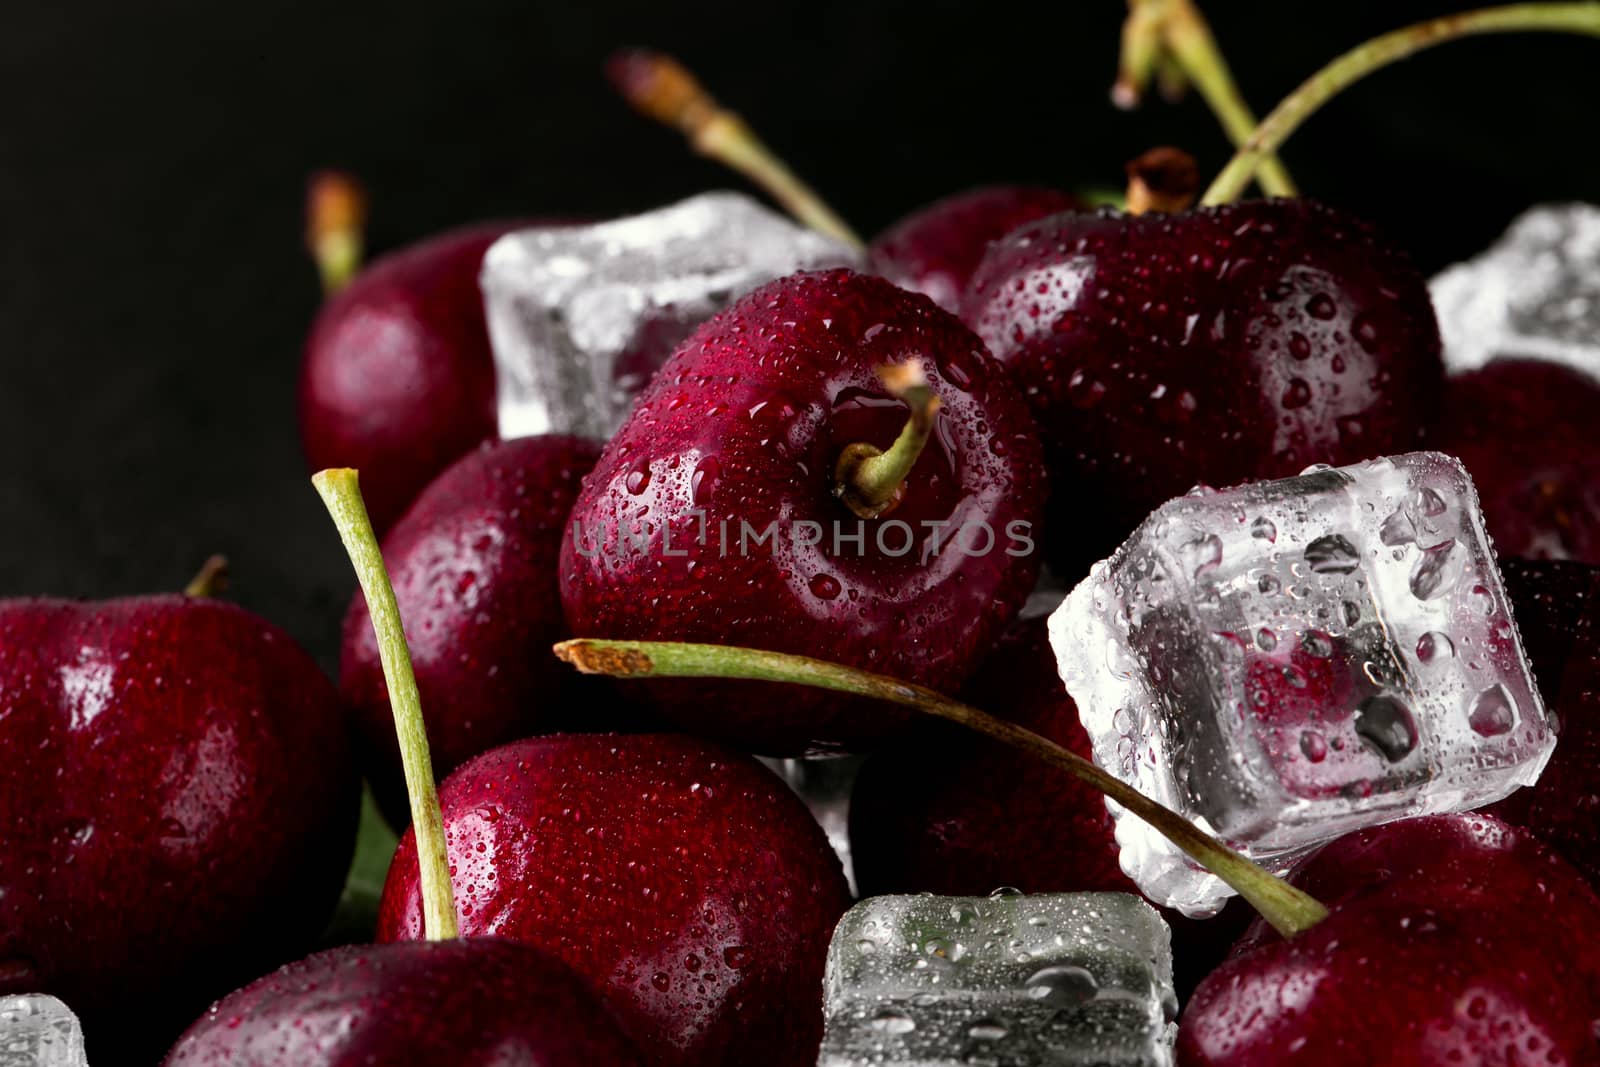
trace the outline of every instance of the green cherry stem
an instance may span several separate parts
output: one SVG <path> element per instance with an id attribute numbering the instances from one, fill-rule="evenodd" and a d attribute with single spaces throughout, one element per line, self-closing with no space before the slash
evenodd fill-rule
<path id="1" fill-rule="evenodd" d="M 1301 124 L 1337 93 L 1369 74 L 1427 48 L 1467 36 L 1507 32 L 1559 32 L 1600 37 L 1600 2 L 1574 3 L 1527 3 L 1480 9 L 1419 22 L 1369 40 L 1333 60 L 1286 97 L 1256 129 L 1206 191 L 1201 203 L 1208 206 L 1228 203 L 1240 196 L 1266 156 L 1276 151 Z"/>
<path id="2" fill-rule="evenodd" d="M 353 176 L 337 171 L 325 171 L 314 174 L 308 184 L 306 217 L 307 231 L 306 235 L 307 249 L 318 269 L 325 296 L 331 296 L 343 289 L 360 269 L 364 256 L 364 233 L 366 217 L 366 197 L 363 189 Z"/>
<path id="3" fill-rule="evenodd" d="M 852 443 L 843 450 L 835 468 L 835 495 L 859 518 L 875 518 L 893 509 L 902 497 L 905 481 L 924 449 L 935 427 L 940 400 L 928 383 L 920 362 L 912 361 L 878 368 L 879 376 L 894 396 L 906 402 L 911 411 L 906 424 L 887 452 L 865 442 Z"/>
<path id="4" fill-rule="evenodd" d="M 579 639 L 561 642 L 553 648 L 557 656 L 584 672 L 623 678 L 654 677 L 732 678 L 797 684 L 883 700 L 953 721 L 1023 750 L 1070 773 L 1146 821 L 1243 896 L 1280 933 L 1290 938 L 1321 921 L 1329 913 L 1321 903 L 1223 845 L 1181 817 L 1074 753 L 1037 734 L 918 685 L 816 659 L 754 649 L 690 643 Z"/>
<path id="5" fill-rule="evenodd" d="M 681 131 L 696 151 L 746 176 L 775 199 L 801 224 L 853 247 L 864 248 L 863 240 L 807 185 L 774 154 L 738 115 L 720 105 L 683 65 L 669 55 L 641 49 L 618 52 L 606 62 L 608 79 L 623 98 L 640 113 Z"/>
<path id="6" fill-rule="evenodd" d="M 1193 0 L 1130 0 L 1130 13 L 1124 25 L 1119 73 L 1112 96 L 1119 106 L 1130 107 L 1138 103 L 1145 85 L 1153 75 L 1168 83 L 1168 95 L 1179 83 L 1175 78 L 1194 84 L 1235 148 L 1244 146 L 1258 122 L 1237 88 L 1233 75 L 1209 26 Z M 1263 191 L 1272 196 L 1296 196 L 1298 191 L 1283 164 L 1271 155 L 1262 161 L 1257 177 Z"/>
<path id="7" fill-rule="evenodd" d="M 434 780 L 421 703 L 395 597 L 359 487 L 355 469 L 327 469 L 311 478 L 338 530 L 368 604 L 394 716 L 418 852 L 425 935 L 429 940 L 449 939 L 458 936 L 443 822 Z"/>
<path id="8" fill-rule="evenodd" d="M 229 574 L 229 562 L 223 555 L 212 555 L 205 561 L 200 569 L 184 588 L 183 592 L 185 596 L 196 598 L 211 598 L 223 592 L 227 589 Z"/>

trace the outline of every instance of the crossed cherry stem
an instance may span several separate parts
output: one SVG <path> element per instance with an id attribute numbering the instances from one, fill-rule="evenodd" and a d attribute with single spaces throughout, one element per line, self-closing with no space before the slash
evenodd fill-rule
<path id="1" fill-rule="evenodd" d="M 1071 774 L 1146 821 L 1245 898 L 1281 934 L 1289 939 L 1327 917 L 1328 909 L 1318 901 L 1219 842 L 1188 821 L 1083 758 L 1039 734 L 918 685 L 818 659 L 749 648 L 697 643 L 574 639 L 554 645 L 556 655 L 583 672 L 622 678 L 664 677 L 738 679 L 796 684 L 882 700 L 952 721 L 1023 750 Z"/>

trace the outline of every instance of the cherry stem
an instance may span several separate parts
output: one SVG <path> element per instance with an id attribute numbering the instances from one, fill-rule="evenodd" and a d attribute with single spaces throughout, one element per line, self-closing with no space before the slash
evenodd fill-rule
<path id="1" fill-rule="evenodd" d="M 425 935 L 430 941 L 457 937 L 457 927 L 442 814 L 436 790 L 421 702 L 392 586 L 359 488 L 357 471 L 346 468 L 322 470 L 311 479 L 332 518 L 355 570 L 369 610 L 393 712 L 409 799 L 419 864 Z"/>
<path id="2" fill-rule="evenodd" d="M 887 701 L 950 720 L 1021 749 L 1072 774 L 1150 824 L 1239 893 L 1281 934 L 1289 939 L 1320 922 L 1329 912 L 1321 903 L 1217 841 L 1186 820 L 1071 751 L 1031 731 L 917 685 L 825 661 L 755 649 L 691 643 L 576 639 L 554 645 L 556 655 L 584 672 L 623 678 L 652 677 L 693 677 L 732 678 L 798 684 Z"/>
<path id="3" fill-rule="evenodd" d="M 314 174 L 308 184 L 306 245 L 319 271 L 325 296 L 331 296 L 341 290 L 360 269 L 364 254 L 364 230 L 366 218 L 366 197 L 363 188 L 352 176 L 338 171 L 325 171 Z"/>
<path id="4" fill-rule="evenodd" d="M 606 64 L 607 77 L 627 102 L 644 115 L 680 130 L 697 152 L 717 161 L 744 175 L 772 197 L 801 224 L 858 249 L 865 246 L 861 238 L 807 185 L 764 145 L 738 115 L 722 107 L 682 64 L 668 55 L 646 50 L 624 50 L 613 55 Z"/>
<path id="5" fill-rule="evenodd" d="M 212 555 L 205 561 L 200 569 L 183 590 L 185 596 L 197 598 L 209 598 L 224 592 L 228 586 L 229 572 L 229 562 L 223 555 Z"/>
<path id="6" fill-rule="evenodd" d="M 877 373 L 894 396 L 905 401 L 910 408 L 909 419 L 894 443 L 885 452 L 866 442 L 852 443 L 843 450 L 835 468 L 835 494 L 858 518 L 875 518 L 893 509 L 903 495 L 905 481 L 933 432 L 941 401 L 928 383 L 920 362 L 914 361 L 880 367 Z"/>
<path id="7" fill-rule="evenodd" d="M 1137 215 L 1151 212 L 1178 213 L 1191 206 L 1199 191 L 1199 168 L 1193 157 L 1177 148 L 1164 146 L 1150 149 L 1126 165 L 1128 181 L 1124 207 L 1128 214 Z"/>
<path id="8" fill-rule="evenodd" d="M 1128 109 L 1136 105 L 1153 74 L 1161 84 L 1165 96 L 1177 96 L 1185 82 L 1193 82 L 1233 145 L 1241 148 L 1257 127 L 1257 120 L 1242 97 L 1210 27 L 1192 0 L 1130 0 L 1130 13 L 1124 24 L 1118 76 L 1111 95 L 1117 104 Z M 1274 157 L 1268 157 L 1260 165 L 1258 179 L 1264 192 L 1274 196 L 1297 196 L 1297 190 L 1285 167 Z"/>
<path id="9" fill-rule="evenodd" d="M 1419 22 L 1372 39 L 1348 51 L 1318 71 L 1281 102 L 1254 131 L 1206 192 L 1201 203 L 1208 206 L 1228 203 L 1239 197 L 1266 156 L 1280 147 L 1297 128 L 1331 98 L 1365 76 L 1420 51 L 1461 37 L 1504 32 L 1561 32 L 1600 37 L 1600 3 L 1528 3 L 1481 9 Z"/>

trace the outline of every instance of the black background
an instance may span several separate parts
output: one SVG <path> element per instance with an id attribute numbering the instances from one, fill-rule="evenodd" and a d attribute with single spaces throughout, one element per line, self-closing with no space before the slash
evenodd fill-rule
<path id="1" fill-rule="evenodd" d="M 1227 158 L 1221 134 L 1197 100 L 1122 115 L 1107 103 L 1124 6 L 1117 0 L 1023 6 L 946 2 L 838 5 L 467 2 L 420 7 L 271 0 L 245 2 L 9 4 L 0 20 L 0 593 L 99 597 L 180 587 L 210 551 L 233 558 L 235 598 L 289 628 L 332 667 L 339 618 L 354 579 L 301 466 L 292 394 L 302 337 L 319 297 L 300 245 L 305 175 L 330 164 L 356 170 L 373 190 L 370 246 L 379 252 L 455 223 L 514 212 L 601 216 L 640 211 L 733 179 L 618 103 L 600 76 L 601 59 L 618 44 L 647 43 L 678 53 L 851 221 L 869 234 L 921 202 L 983 181 L 1028 180 L 1073 186 L 1119 184 L 1122 161 L 1156 142 L 1189 147 L 1210 174 Z M 1599 42 L 1541 36 L 1458 42 L 1378 75 L 1315 117 L 1284 154 L 1303 190 L 1378 220 L 1430 270 L 1486 245 L 1521 207 L 1540 199 L 1600 198 L 1600 149 L 1591 135 Z M 1451 3 L 1211 3 L 1206 10 L 1252 104 L 1263 111 L 1335 52 L 1405 21 L 1454 9 Z"/>

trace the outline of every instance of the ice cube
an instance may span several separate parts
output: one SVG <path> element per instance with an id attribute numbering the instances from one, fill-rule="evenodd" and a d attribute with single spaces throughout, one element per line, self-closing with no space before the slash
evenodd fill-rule
<path id="1" fill-rule="evenodd" d="M 1447 268 L 1429 283 L 1440 327 L 1447 366 L 1454 371 L 1473 369 L 1498 356 L 1543 358 L 1561 362 L 1600 378 L 1600 206 L 1574 203 L 1535 206 L 1520 216 L 1493 247 L 1473 259 Z"/>
<path id="2" fill-rule="evenodd" d="M 861 265 L 859 252 L 797 225 L 743 195 L 713 191 L 649 213 L 587 226 L 535 228 L 506 235 L 488 249 L 480 277 L 496 365 L 499 430 L 507 438 L 545 432 L 563 432 L 605 438 L 616 430 L 641 387 L 694 327 L 755 286 L 802 269 Z"/>
<path id="3" fill-rule="evenodd" d="M 0 1067 L 87 1067 L 81 1028 L 75 1014 L 60 999 L 42 994 L 0 996 Z"/>
<path id="4" fill-rule="evenodd" d="M 1003 1064 L 1154 1067 L 1171 1063 L 1177 1006 L 1173 985 L 1169 929 L 1155 910 L 1135 896 L 1118 893 L 1023 894 L 1003 889 L 988 897 L 878 896 L 858 902 L 840 920 L 829 947 L 824 984 L 826 1026 L 819 1067 Z"/>
<path id="5" fill-rule="evenodd" d="M 854 784 L 865 758 L 861 756 L 829 754 L 802 758 L 757 758 L 775 773 L 803 800 L 839 858 L 852 896 L 857 892 L 849 838 L 849 803 Z"/>
<path id="6" fill-rule="evenodd" d="M 1159 507 L 1110 558 L 1096 565 L 1049 620 L 1052 646 L 1102 767 L 1272 869 L 1283 870 L 1308 849 L 1354 829 L 1412 815 L 1475 809 L 1536 780 L 1555 744 L 1502 588 L 1471 481 L 1458 460 L 1425 451 L 1338 468 L 1315 467 L 1300 476 L 1219 491 L 1199 490 Z M 1214 912 L 1232 892 L 1141 820 L 1112 805 L 1123 868 L 1150 898 L 1195 916 Z"/>

